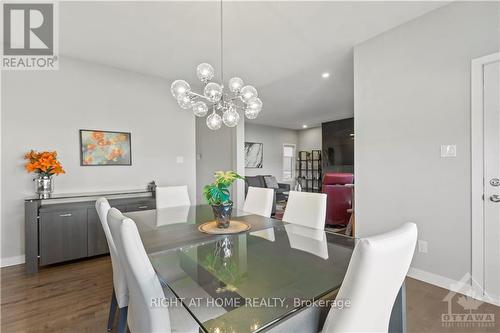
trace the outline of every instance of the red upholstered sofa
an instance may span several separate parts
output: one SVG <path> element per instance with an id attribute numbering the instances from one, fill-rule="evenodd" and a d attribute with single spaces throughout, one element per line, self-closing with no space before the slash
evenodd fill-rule
<path id="1" fill-rule="evenodd" d="M 327 194 L 327 211 L 325 224 L 328 226 L 337 227 L 345 226 L 348 224 L 351 214 L 348 210 L 352 208 L 352 188 L 345 185 L 354 183 L 354 175 L 351 173 L 335 173 L 331 172 L 324 174 L 323 181 L 322 192 Z"/>

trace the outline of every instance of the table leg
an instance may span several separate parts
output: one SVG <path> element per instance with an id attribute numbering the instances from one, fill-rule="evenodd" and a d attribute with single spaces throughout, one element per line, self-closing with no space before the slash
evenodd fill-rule
<path id="1" fill-rule="evenodd" d="M 406 299 L 405 284 L 404 282 L 398 294 L 393 307 L 390 320 L 388 333 L 406 333 Z"/>

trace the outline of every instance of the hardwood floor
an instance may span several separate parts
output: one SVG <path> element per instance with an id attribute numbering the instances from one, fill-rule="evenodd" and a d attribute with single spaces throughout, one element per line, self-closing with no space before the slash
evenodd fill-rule
<path id="1" fill-rule="evenodd" d="M 24 271 L 24 265 L 1 268 L 1 333 L 22 332 L 86 332 L 91 333 L 106 332 L 106 327 L 109 303 L 112 290 L 112 272 L 109 256 L 102 257 L 65 264 L 42 269 L 36 274 L 27 276 Z"/>
<path id="2" fill-rule="evenodd" d="M 472 314 L 494 314 L 494 325 L 491 326 L 479 323 L 469 324 L 469 327 L 456 324 L 450 327 L 443 326 L 441 319 L 442 314 L 448 314 L 448 303 L 442 300 L 450 293 L 449 290 L 443 289 L 412 278 L 407 278 L 406 282 L 407 300 L 407 331 L 416 333 L 423 332 L 443 332 L 447 333 L 464 332 L 482 333 L 483 332 L 500 332 L 500 307 L 495 306 L 488 303 L 476 302 L 472 299 L 469 299 L 471 307 L 478 305 L 477 310 L 471 310 Z M 460 294 L 455 294 L 452 299 L 452 314 L 469 314 L 470 312 L 466 310 L 457 302 L 460 297 L 467 298 Z M 461 301 L 462 304 L 466 304 Z"/>
<path id="3" fill-rule="evenodd" d="M 28 332 L 72 332 L 86 332 L 91 333 L 106 332 L 108 309 L 112 288 L 112 274 L 109 256 L 95 258 L 41 269 L 39 273 L 29 276 L 24 273 L 24 265 L 1 268 L 1 333 Z M 448 312 L 448 304 L 442 300 L 448 294 L 447 290 L 409 278 L 407 278 L 407 331 L 413 333 L 436 332 L 478 332 L 498 332 L 500 328 L 500 307 L 485 303 L 472 313 L 490 313 L 495 315 L 495 327 L 443 327 L 441 323 L 441 314 Z M 456 303 L 457 294 L 453 308 L 454 313 L 463 312 L 463 308 Z"/>

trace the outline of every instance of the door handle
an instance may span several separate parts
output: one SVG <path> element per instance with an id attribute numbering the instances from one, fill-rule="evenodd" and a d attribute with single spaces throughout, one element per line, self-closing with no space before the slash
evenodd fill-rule
<path id="1" fill-rule="evenodd" d="M 71 213 L 67 213 L 65 214 L 61 214 L 58 216 L 63 217 L 69 217 L 73 215 Z"/>
<path id="2" fill-rule="evenodd" d="M 490 201 L 497 203 L 499 203 L 500 201 L 500 195 L 491 195 L 490 197 Z"/>
<path id="3" fill-rule="evenodd" d="M 139 206 L 138 209 L 145 209 L 149 207 L 146 205 L 142 206 Z"/>

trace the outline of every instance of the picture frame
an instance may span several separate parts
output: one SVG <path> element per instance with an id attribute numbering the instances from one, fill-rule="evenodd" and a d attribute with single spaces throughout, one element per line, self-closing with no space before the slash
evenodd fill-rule
<path id="1" fill-rule="evenodd" d="M 253 142 L 245 142 L 245 168 L 263 168 L 263 143 Z"/>
<path id="2" fill-rule="evenodd" d="M 79 129 L 80 166 L 131 166 L 132 164 L 131 132 L 100 130 Z"/>

